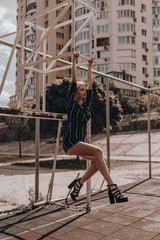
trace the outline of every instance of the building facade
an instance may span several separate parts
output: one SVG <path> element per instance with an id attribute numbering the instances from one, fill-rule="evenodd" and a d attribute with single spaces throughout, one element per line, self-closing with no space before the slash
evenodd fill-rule
<path id="1" fill-rule="evenodd" d="M 77 39 L 76 43 L 79 49 L 80 53 L 88 55 L 95 53 L 95 58 L 96 62 L 94 69 L 101 72 L 108 73 L 123 80 L 135 83 L 145 87 L 153 85 L 153 60 L 152 53 L 153 55 L 152 46 L 152 4 L 150 0 L 117 0 L 113 1 L 107 0 L 96 0 L 89 3 L 97 10 L 96 31 L 96 37 L 93 33 L 93 21 L 89 27 L 88 25 Z M 120 90 L 120 95 L 129 99 L 129 101 L 132 105 L 136 104 L 135 100 L 138 96 L 140 91 L 127 85 L 121 84 L 114 81 L 114 86 Z M 79 7 L 77 10 L 76 15 L 85 14 L 83 8 Z M 85 78 L 86 76 L 85 72 L 80 71 L 78 76 Z M 103 77 L 97 77 L 98 81 L 104 82 Z M 92 43 L 96 40 L 96 52 L 94 48 L 95 45 Z"/>
<path id="2" fill-rule="evenodd" d="M 153 23 L 153 57 L 154 71 L 153 69 L 154 77 L 154 83 L 155 85 L 159 85 L 160 83 L 160 1 L 158 0 L 152 0 L 152 5 Z"/>
<path id="3" fill-rule="evenodd" d="M 108 0 L 83 0 L 83 1 L 97 10 L 96 18 L 96 22 L 91 21 L 76 38 L 76 50 L 89 57 L 94 55 L 96 63 L 94 67 L 95 70 L 113 75 L 126 81 L 132 82 L 147 87 L 153 85 L 153 65 L 157 60 L 155 55 L 153 59 L 152 28 L 152 12 L 157 13 L 158 10 L 154 10 L 152 8 L 155 3 L 155 0 L 153 3 L 149 0 L 116 0 L 112 1 Z M 23 16 L 28 16 L 36 13 L 40 13 L 46 9 L 51 9 L 57 4 L 64 1 L 56 0 L 57 1 L 49 0 L 42 1 L 32 0 L 18 0 L 17 23 L 21 20 Z M 48 36 L 47 41 L 47 53 L 54 56 L 59 52 L 70 38 L 71 36 L 71 27 L 68 25 L 50 33 Z M 115 87 L 119 89 L 121 96 L 128 98 L 131 104 L 135 104 L 135 100 L 138 96 L 140 91 L 127 85 L 114 82 Z M 52 11 L 40 18 L 37 18 L 36 23 L 45 28 L 51 27 L 51 25 L 60 14 L 60 10 L 56 11 Z M 40 39 L 41 35 L 39 32 L 36 32 L 32 29 L 26 33 L 26 46 L 33 49 Z M 53 83 L 56 79 L 62 78 L 65 76 L 70 76 L 70 71 L 51 73 L 46 76 L 46 83 L 49 85 Z M 30 82 L 25 95 L 25 99 L 28 100 L 35 98 L 35 73 L 31 77 Z M 89 12 L 83 5 L 76 5 L 75 14 L 78 17 Z M 71 19 L 71 12 L 69 10 L 62 20 L 63 21 Z M 86 78 L 86 73 L 83 71 L 78 71 L 79 78 Z M 17 97 L 19 92 L 18 88 L 20 79 L 18 77 L 18 70 L 17 73 Z M 79 28 L 83 21 L 76 23 L 76 29 Z M 104 79 L 101 77 L 97 77 L 97 80 L 103 83 Z M 158 72 L 158 70 L 154 70 L 154 81 L 156 81 L 155 71 Z M 17 70 L 18 68 L 18 60 L 17 61 Z M 71 51 L 69 47 L 67 51 Z M 20 59 L 19 54 L 17 58 Z M 94 31 L 94 27 L 97 29 Z M 156 55 L 158 53 L 154 51 Z M 155 35 L 159 33 L 154 33 Z"/>

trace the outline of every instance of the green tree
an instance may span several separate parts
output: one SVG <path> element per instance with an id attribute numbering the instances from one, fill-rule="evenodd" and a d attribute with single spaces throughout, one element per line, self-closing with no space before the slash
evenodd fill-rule
<path id="1" fill-rule="evenodd" d="M 150 107 L 151 111 L 153 111 L 160 112 L 160 95 L 154 92 L 152 93 L 151 91 L 150 96 L 150 100 L 151 104 Z M 144 94 L 143 94 L 139 97 L 138 101 L 139 109 L 140 107 L 140 112 L 146 112 L 148 108 L 148 94 L 146 93 Z"/>
<path id="2" fill-rule="evenodd" d="M 71 84 L 71 80 L 66 78 L 62 80 L 60 80 L 47 88 L 46 99 L 46 111 L 50 112 L 61 113 L 66 113 L 66 99 L 68 91 L 69 88 Z M 94 81 L 93 84 L 93 98 L 91 107 L 92 123 L 92 133 L 98 133 L 102 132 L 105 127 L 106 123 L 106 103 L 105 92 L 103 89 L 102 85 L 96 81 Z M 111 90 L 110 93 L 110 120 L 111 126 L 115 126 L 121 120 L 122 116 L 121 114 L 123 110 L 122 109 L 118 98 Z M 57 124 L 57 122 L 51 121 L 47 121 L 47 125 L 45 120 L 44 121 L 44 126 L 46 130 L 45 132 L 47 132 L 57 128 L 55 124 Z"/>
<path id="3" fill-rule="evenodd" d="M 14 138 L 17 142 L 18 140 L 19 148 L 19 156 L 21 159 L 22 155 L 22 140 L 31 139 L 33 131 L 32 133 L 32 129 L 34 128 L 31 128 L 32 119 L 23 118 L 17 117 L 4 117 L 3 120 L 7 126 L 7 128 L 5 132 L 7 141 L 10 140 L 10 137 L 8 133 L 10 133 L 12 137 L 12 139 Z M 30 108 L 33 106 L 34 102 L 32 101 L 29 102 L 25 101 L 23 106 L 26 108 Z M 18 104 L 18 102 L 16 101 L 11 103 L 10 102 L 10 107 L 13 108 L 17 108 Z"/>
<path id="4" fill-rule="evenodd" d="M 12 135 L 13 137 L 14 135 L 15 140 L 18 141 L 19 145 L 19 156 L 21 159 L 22 155 L 22 140 L 25 140 L 29 135 L 30 134 L 28 120 L 25 118 L 8 117 L 7 116 L 5 121 L 8 127 L 8 129 Z"/>

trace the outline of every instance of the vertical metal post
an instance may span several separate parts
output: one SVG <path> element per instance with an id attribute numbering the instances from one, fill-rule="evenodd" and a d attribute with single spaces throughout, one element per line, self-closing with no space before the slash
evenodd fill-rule
<path id="1" fill-rule="evenodd" d="M 110 111 L 109 96 L 109 78 L 106 78 L 106 146 L 107 150 L 106 148 L 107 152 L 107 163 L 109 171 L 110 173 Z"/>
<path id="2" fill-rule="evenodd" d="M 43 93 L 43 109 L 42 107 L 43 111 L 46 111 L 46 75 L 47 74 L 43 73 L 43 82 L 42 87 L 43 85 L 43 91 L 42 89 Z M 46 59 L 46 40 L 45 38 L 43 45 L 43 59 Z M 46 62 L 44 62 L 43 65 L 43 70 L 46 70 Z"/>
<path id="3" fill-rule="evenodd" d="M 86 188 L 87 194 L 86 209 L 87 212 L 90 212 L 91 210 L 91 178 L 87 180 L 87 184 Z M 90 119 L 87 125 L 87 142 L 90 143 L 91 141 L 91 119 Z M 86 162 L 87 168 L 88 169 L 91 165 L 91 161 L 87 160 Z"/>
<path id="4" fill-rule="evenodd" d="M 50 204 L 52 196 L 53 188 L 55 173 L 56 169 L 57 157 L 59 146 L 60 137 L 61 131 L 63 120 L 59 120 L 58 124 L 57 137 L 56 141 L 55 154 L 53 166 L 51 179 L 50 182 L 48 190 L 47 198 L 47 202 L 49 202 Z"/>
<path id="5" fill-rule="evenodd" d="M 24 85 L 25 79 L 25 71 L 23 67 L 25 56 L 24 50 L 25 44 L 25 26 L 23 23 L 21 30 L 22 28 L 21 33 L 21 60 L 20 67 L 21 65 L 20 70 L 20 108 L 24 107 L 23 106 L 23 95 L 22 93 Z"/>
<path id="6" fill-rule="evenodd" d="M 151 106 L 150 101 L 150 91 L 148 91 L 148 153 L 149 167 L 149 176 L 150 180 L 152 176 L 151 169 L 151 126 L 150 111 L 150 104 Z"/>
<path id="7" fill-rule="evenodd" d="M 35 123 L 35 202 L 38 202 L 39 198 L 39 155 L 40 139 L 40 119 L 38 118 L 36 118 Z M 36 73 L 36 110 L 39 111 L 40 107 L 40 95 L 39 86 L 40 88 L 39 83 L 39 78 L 38 74 L 40 73 Z"/>

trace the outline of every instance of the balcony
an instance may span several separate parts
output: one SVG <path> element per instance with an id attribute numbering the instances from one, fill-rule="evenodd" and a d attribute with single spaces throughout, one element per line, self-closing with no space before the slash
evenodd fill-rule
<path id="1" fill-rule="evenodd" d="M 26 3 L 27 9 L 26 10 L 27 12 L 32 9 L 37 7 L 36 6 L 37 1 L 35 0 L 27 0 L 27 5 Z"/>

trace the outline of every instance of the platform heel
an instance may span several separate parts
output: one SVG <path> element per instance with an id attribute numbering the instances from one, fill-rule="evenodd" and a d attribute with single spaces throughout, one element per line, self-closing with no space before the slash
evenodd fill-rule
<path id="1" fill-rule="evenodd" d="M 116 184 L 111 184 L 109 185 L 108 186 L 108 197 L 109 195 L 110 204 L 114 204 L 115 202 L 117 203 L 128 202 L 128 197 L 126 197 L 122 195 L 120 190 L 118 188 Z M 115 188 L 110 188 L 110 187 L 114 187 Z"/>
<path id="2" fill-rule="evenodd" d="M 82 189 L 83 184 L 81 184 L 80 180 L 82 179 L 80 178 L 73 180 L 69 186 L 68 184 L 68 188 L 71 189 L 74 187 L 74 188 L 70 195 L 73 201 L 77 201 L 77 198 L 79 194 L 81 187 Z"/>

